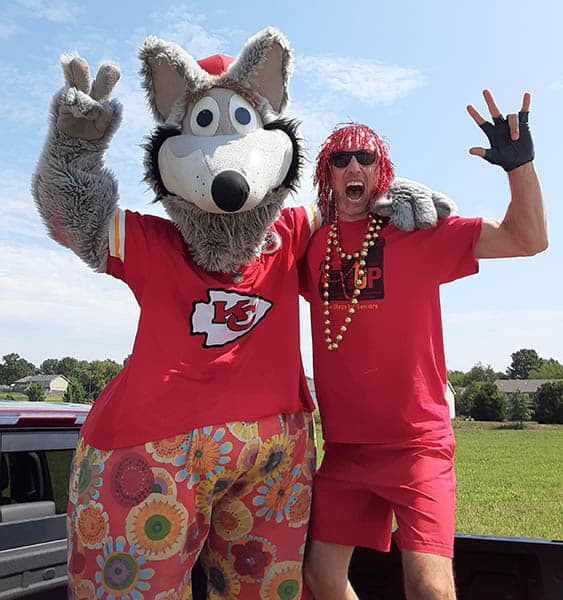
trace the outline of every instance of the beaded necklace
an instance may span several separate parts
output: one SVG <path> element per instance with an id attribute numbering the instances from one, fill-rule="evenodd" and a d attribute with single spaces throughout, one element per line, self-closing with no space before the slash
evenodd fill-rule
<path id="1" fill-rule="evenodd" d="M 323 300 L 323 312 L 327 347 L 329 351 L 336 350 L 342 341 L 343 336 L 350 324 L 358 302 L 358 297 L 361 292 L 360 286 L 364 283 L 363 279 L 365 275 L 366 257 L 370 247 L 374 246 L 382 226 L 383 220 L 379 217 L 368 213 L 368 226 L 362 244 L 361 249 L 351 254 L 344 252 L 340 246 L 338 219 L 337 217 L 331 225 L 327 238 L 327 245 L 322 274 Z M 335 249 L 340 263 L 340 280 L 345 296 L 347 295 L 345 289 L 345 277 L 349 272 L 343 275 L 342 260 L 359 259 L 358 264 L 357 279 L 354 277 L 354 288 L 343 324 L 339 327 L 339 333 L 333 338 L 329 289 L 330 285 L 330 271 L 332 254 Z"/>

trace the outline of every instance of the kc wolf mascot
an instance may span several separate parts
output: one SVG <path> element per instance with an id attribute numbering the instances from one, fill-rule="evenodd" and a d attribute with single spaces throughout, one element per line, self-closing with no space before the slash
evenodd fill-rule
<path id="1" fill-rule="evenodd" d="M 316 207 L 283 208 L 286 197 L 298 184 L 304 154 L 294 121 L 284 118 L 293 59 L 286 38 L 272 28 L 251 37 L 235 61 L 220 55 L 197 62 L 179 46 L 151 37 L 141 47 L 142 75 L 148 101 L 158 125 L 145 147 L 145 176 L 171 220 L 120 210 L 117 181 L 104 164 L 104 154 L 121 118 L 121 105 L 109 96 L 120 75 L 117 66 L 104 63 L 91 83 L 87 64 L 79 55 L 61 57 L 66 86 L 53 98 L 50 130 L 33 181 L 33 195 L 51 237 L 77 254 L 89 266 L 126 282 L 141 308 L 133 353 L 122 371 L 101 391 L 84 426 L 73 465 L 69 509 L 69 586 L 75 598 L 177 599 L 191 597 L 191 568 L 201 552 L 212 598 L 300 598 L 302 586 L 301 572 L 315 460 L 310 400 L 300 362 L 297 265 L 320 218 Z M 397 180 L 386 197 L 379 200 L 382 210 L 401 228 L 432 226 L 438 215 L 450 214 L 448 201 L 420 185 Z"/>

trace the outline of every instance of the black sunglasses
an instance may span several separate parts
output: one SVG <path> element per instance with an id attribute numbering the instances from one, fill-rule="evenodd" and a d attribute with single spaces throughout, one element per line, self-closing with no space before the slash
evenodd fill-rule
<path id="1" fill-rule="evenodd" d="M 359 164 L 365 166 L 373 164 L 376 159 L 375 153 L 364 150 L 359 150 L 357 151 L 341 151 L 335 152 L 330 155 L 330 160 L 332 165 L 338 168 L 343 168 L 348 166 L 352 158 L 354 156 Z"/>

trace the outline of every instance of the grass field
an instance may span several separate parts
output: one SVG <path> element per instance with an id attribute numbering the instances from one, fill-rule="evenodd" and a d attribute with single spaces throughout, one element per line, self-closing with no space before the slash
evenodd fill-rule
<path id="1" fill-rule="evenodd" d="M 456 452 L 457 493 L 457 531 L 465 533 L 510 536 L 534 537 L 563 540 L 563 427 L 516 429 L 493 429 L 474 423 L 455 425 L 457 445 Z"/>
<path id="2" fill-rule="evenodd" d="M 508 424 L 472 422 L 453 422 L 457 442 L 456 455 L 457 495 L 457 532 L 462 533 L 517 537 L 527 537 L 563 540 L 563 426 L 540 426 L 531 424 L 522 430 L 509 428 Z M 322 438 L 317 418 L 318 441 L 322 449 Z"/>
<path id="3" fill-rule="evenodd" d="M 6 400 L 4 399 L 15 400 L 22 400 L 26 401 L 28 400 L 28 396 L 27 395 L 22 393 L 8 392 L 0 392 L 0 400 Z"/>

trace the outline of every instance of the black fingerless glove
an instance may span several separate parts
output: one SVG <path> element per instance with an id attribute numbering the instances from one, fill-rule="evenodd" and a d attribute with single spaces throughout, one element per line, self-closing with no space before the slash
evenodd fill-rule
<path id="1" fill-rule="evenodd" d="M 519 137 L 516 141 L 511 139 L 508 120 L 502 116 L 493 118 L 493 124 L 487 121 L 480 126 L 486 135 L 492 148 L 486 150 L 484 159 L 493 164 L 501 166 L 505 171 L 509 172 L 518 167 L 534 159 L 534 149 L 528 120 L 529 112 L 518 112 L 519 126 Z"/>

